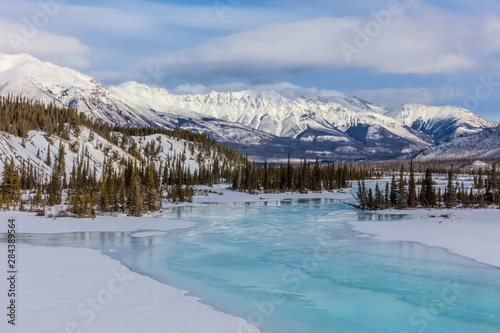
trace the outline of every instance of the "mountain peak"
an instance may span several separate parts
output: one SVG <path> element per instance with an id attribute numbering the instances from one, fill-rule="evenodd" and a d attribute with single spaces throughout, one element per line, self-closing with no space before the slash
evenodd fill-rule
<path id="1" fill-rule="evenodd" d="M 71 107 L 95 117 L 114 124 L 137 126 L 161 126 L 186 128 L 207 133 L 221 142 L 244 151 L 252 148 L 256 153 L 281 155 L 292 151 L 328 159 L 342 158 L 347 159 L 399 156 L 404 152 L 417 152 L 454 135 L 478 132 L 499 125 L 487 121 L 467 110 L 458 108 L 429 106 L 413 103 L 409 103 L 393 108 L 371 104 L 358 97 L 334 97 L 306 96 L 298 98 L 288 98 L 271 89 L 261 91 L 245 90 L 237 92 L 210 92 L 206 94 L 174 94 L 162 88 L 153 88 L 141 83 L 130 81 L 117 86 L 104 87 L 92 78 L 76 71 L 40 61 L 28 55 L 0 55 L 0 95 L 23 96 L 31 100 Z M 268 144 L 266 150 L 261 147 L 265 141 L 281 143 L 274 145 Z"/>
<path id="2" fill-rule="evenodd" d="M 48 64 L 41 61 L 35 58 L 30 55 L 24 53 L 12 55 L 0 53 L 0 73 L 11 69 L 15 67 L 21 66 L 27 64 L 27 63 L 39 65 Z"/>
<path id="3" fill-rule="evenodd" d="M 278 101 L 279 100 L 284 100 L 288 99 L 277 92 L 271 89 L 266 89 L 261 92 L 261 97 L 265 99 Z"/>

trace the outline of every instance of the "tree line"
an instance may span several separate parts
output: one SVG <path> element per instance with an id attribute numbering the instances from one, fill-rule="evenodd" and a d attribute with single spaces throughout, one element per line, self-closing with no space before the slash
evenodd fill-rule
<path id="1" fill-rule="evenodd" d="M 358 182 L 358 190 L 354 196 L 358 203 L 353 206 L 365 210 L 375 210 L 393 208 L 397 209 L 418 208 L 452 208 L 456 207 L 467 208 L 482 208 L 493 205 L 500 207 L 500 184 L 495 163 L 483 174 L 481 167 L 473 177 L 473 186 L 467 187 L 461 182 L 456 181 L 456 173 L 451 165 L 447 173 L 447 183 L 445 187 L 436 186 L 431 168 L 426 168 L 424 177 L 416 178 L 412 162 L 407 177 L 402 165 L 397 178 L 393 173 L 391 182 L 386 182 L 382 189 L 377 182 L 374 189 L 367 187 L 364 180 Z"/>

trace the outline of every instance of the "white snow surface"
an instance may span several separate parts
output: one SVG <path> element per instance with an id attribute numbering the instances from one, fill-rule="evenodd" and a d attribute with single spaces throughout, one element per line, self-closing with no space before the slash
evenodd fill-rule
<path id="1" fill-rule="evenodd" d="M 390 211 L 384 211 L 380 213 L 395 214 L 409 214 L 410 219 L 395 221 L 362 221 L 350 223 L 357 231 L 372 235 L 377 239 L 385 241 L 409 241 L 422 243 L 426 245 L 443 248 L 455 253 L 492 266 L 500 267 L 500 209 L 468 210 L 420 210 Z M 440 216 L 450 214 L 450 219 Z"/>
<path id="2" fill-rule="evenodd" d="M 146 237 L 159 236 L 167 234 L 166 232 L 154 231 L 145 231 L 143 232 L 137 232 L 133 234 L 130 235 L 133 237 L 139 238 Z"/>

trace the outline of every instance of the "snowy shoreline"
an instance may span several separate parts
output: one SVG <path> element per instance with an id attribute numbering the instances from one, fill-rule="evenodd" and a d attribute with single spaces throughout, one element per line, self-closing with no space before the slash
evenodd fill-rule
<path id="1" fill-rule="evenodd" d="M 153 332 L 179 331 L 186 332 L 259 332 L 258 328 L 248 325 L 245 320 L 216 310 L 200 302 L 197 298 L 186 295 L 187 291 L 180 290 L 131 271 L 123 265 L 98 251 L 84 248 L 18 245 L 19 267 L 18 325 L 13 327 L 4 321 L 0 322 L 0 331 L 13 332 L 36 331 L 41 332 L 82 332 L 102 332 L 109 331 L 132 332 L 144 331 Z M 500 210 L 392 210 L 377 212 L 384 214 L 407 214 L 410 218 L 394 221 L 363 221 L 349 222 L 355 230 L 384 241 L 411 241 L 441 248 L 486 264 L 500 267 L 500 258 L 495 254 L 500 252 Z M 132 218 L 128 217 L 99 217 L 95 220 L 66 218 L 50 219 L 26 213 L 1 212 L 0 221 L 14 217 L 17 222 L 16 232 L 47 234 L 74 232 L 93 232 L 116 231 L 131 232 L 132 237 L 154 237 L 178 228 L 189 228 L 195 224 L 189 222 L 151 217 Z M 246 193 L 228 191 L 222 187 L 211 189 L 224 194 L 211 193 L 207 196 L 196 196 L 191 204 L 169 205 L 175 207 L 190 205 L 200 205 L 204 202 L 216 203 L 278 201 L 286 199 L 352 199 L 350 192 L 332 192 L 301 194 L 272 194 L 250 195 Z M 0 304 L 7 304 L 7 298 L 4 292 Z M 7 246 L 3 242 L 1 252 L 7 253 Z M 6 290 L 6 283 L 3 279 L 0 288 Z M 443 214 L 451 214 L 451 218 L 443 218 Z M 7 232 L 5 227 L 0 232 Z"/>
<path id="2" fill-rule="evenodd" d="M 409 216 L 403 220 L 391 221 L 356 221 L 350 223 L 356 231 L 370 235 L 376 239 L 384 241 L 405 241 L 422 243 L 428 246 L 443 248 L 448 251 L 491 266 L 500 267 L 500 240 L 500 209 L 417 209 L 415 210 L 389 210 L 376 212 L 383 214 L 405 214 Z"/>
<path id="3" fill-rule="evenodd" d="M 187 295 L 188 291 L 178 289 L 131 271 L 119 262 L 96 250 L 76 247 L 58 247 L 17 244 L 18 269 L 17 284 L 17 317 L 15 326 L 8 324 L 6 320 L 0 321 L 0 332 L 131 332 L 188 332 L 231 333 L 239 331 L 257 333 L 261 331 L 249 324 L 243 319 L 218 311 L 207 305 L 200 302 L 198 298 Z M 131 232 L 131 237 L 152 237 L 164 234 L 175 229 L 192 227 L 194 223 L 150 217 L 135 218 L 123 216 L 117 217 L 99 217 L 95 220 L 66 218 L 51 219 L 27 213 L 11 212 L 0 212 L 0 220 L 5 221 L 2 225 L 6 225 L 8 219 L 16 218 L 16 233 L 30 233 L 47 234 L 81 232 Z M 7 293 L 1 292 L 0 305 L 8 305 Z M 7 280 L 1 278 L 0 289 L 7 290 Z M 7 243 L 1 243 L 1 252 L 7 254 Z M 5 226 L 0 232 L 5 233 L 7 228 Z"/>

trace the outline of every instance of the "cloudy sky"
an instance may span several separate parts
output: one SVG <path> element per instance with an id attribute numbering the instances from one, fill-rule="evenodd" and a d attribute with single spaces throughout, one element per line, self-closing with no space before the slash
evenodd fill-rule
<path id="1" fill-rule="evenodd" d="M 428 0 L 385 1 L 371 0 L 329 1 L 325 0 L 187 0 L 183 1 L 77 0 L 2 0 L 0 6 L 0 52 L 10 54 L 25 52 L 44 60 L 70 67 L 91 75 L 106 85 L 117 84 L 132 80 L 182 93 L 201 93 L 213 90 L 228 91 L 273 89 L 287 96 L 301 96 L 306 94 L 356 96 L 375 103 L 392 106 L 408 102 L 465 107 L 490 120 L 500 121 L 500 2 L 496 0 Z"/>

